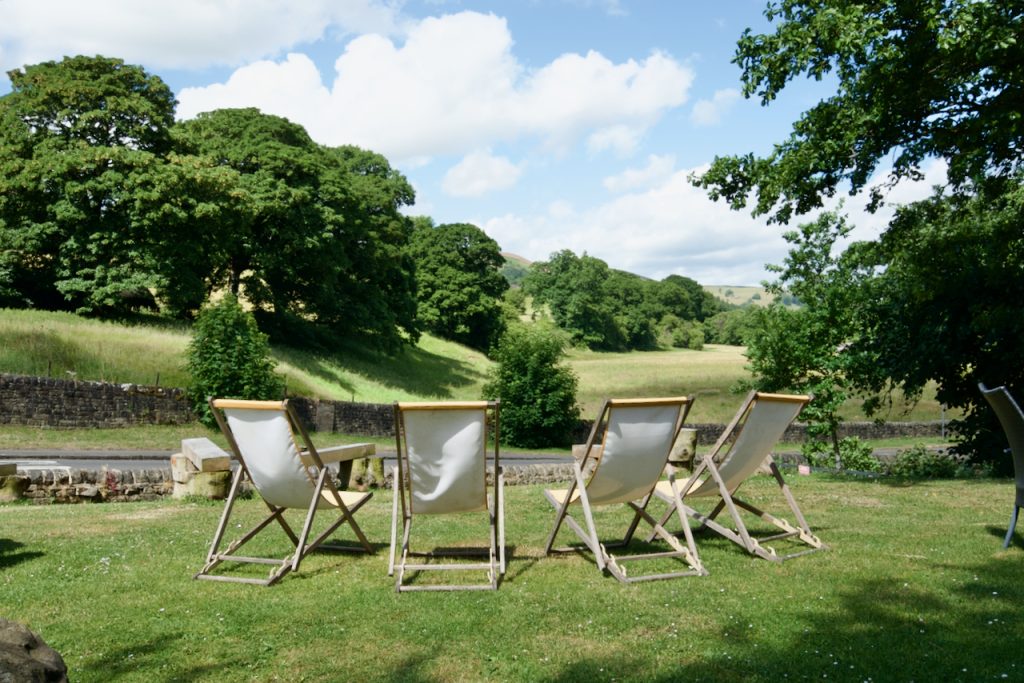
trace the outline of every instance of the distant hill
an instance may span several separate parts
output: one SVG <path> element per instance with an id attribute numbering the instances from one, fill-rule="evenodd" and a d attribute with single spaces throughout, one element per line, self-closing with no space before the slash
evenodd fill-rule
<path id="1" fill-rule="evenodd" d="M 500 252 L 506 261 L 500 270 L 501 273 L 512 286 L 517 286 L 521 284 L 522 280 L 530 270 L 532 262 L 518 255 L 508 252 Z"/>
<path id="2" fill-rule="evenodd" d="M 766 306 L 774 300 L 775 296 L 767 292 L 763 287 L 718 285 L 703 285 L 705 291 L 730 304 L 740 306 L 749 305 Z"/>

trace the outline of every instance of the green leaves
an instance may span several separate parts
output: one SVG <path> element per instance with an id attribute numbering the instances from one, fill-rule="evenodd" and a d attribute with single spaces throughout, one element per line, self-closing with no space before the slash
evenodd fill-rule
<path id="1" fill-rule="evenodd" d="M 191 384 L 188 391 L 194 410 L 204 424 L 215 428 L 216 423 L 207 403 L 208 398 L 269 399 L 283 399 L 284 384 L 282 378 L 274 373 L 275 362 L 271 359 L 267 337 L 259 332 L 254 317 L 242 309 L 237 299 L 228 293 L 218 302 L 203 309 L 193 326 L 193 337 L 187 349 L 187 368 L 191 376 Z"/>

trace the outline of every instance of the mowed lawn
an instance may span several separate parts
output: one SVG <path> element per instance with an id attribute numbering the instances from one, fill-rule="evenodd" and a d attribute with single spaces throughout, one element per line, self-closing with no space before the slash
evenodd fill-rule
<path id="1" fill-rule="evenodd" d="M 537 486 L 507 487 L 507 532 L 511 555 L 507 576 L 497 592 L 395 594 L 386 570 L 391 495 L 379 490 L 358 518 L 379 553 L 373 556 L 315 555 L 273 588 L 194 581 L 222 508 L 220 503 L 174 502 L 64 506 L 0 505 L 0 615 L 28 624 L 64 655 L 73 681 L 664 681 L 695 680 L 968 681 L 1024 679 L 1024 609 L 1024 537 L 1019 533 L 1009 551 L 1000 550 L 1014 491 L 1008 480 L 926 481 L 866 480 L 789 474 L 789 482 L 813 529 L 831 548 L 778 565 L 752 558 L 722 538 L 698 536 L 698 547 L 711 575 L 625 586 L 598 572 L 589 553 L 542 557 L 552 513 Z M 424 546 L 469 544 L 485 532 L 478 515 L 451 522 L 439 518 L 415 527 Z M 603 540 L 610 540 L 628 521 L 623 508 L 608 508 L 596 515 Z M 744 489 L 753 502 L 768 505 L 779 498 L 771 480 L 759 476 Z M 257 499 L 240 503 L 240 518 L 254 521 L 264 507 Z M 283 534 L 268 535 L 262 549 L 286 551 Z"/>

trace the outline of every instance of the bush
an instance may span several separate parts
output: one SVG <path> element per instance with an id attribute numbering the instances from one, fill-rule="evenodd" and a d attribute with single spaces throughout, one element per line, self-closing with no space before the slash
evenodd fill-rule
<path id="1" fill-rule="evenodd" d="M 284 381 L 274 373 L 275 362 L 271 359 L 267 337 L 259 331 L 254 317 L 242 309 L 236 298 L 229 294 L 216 304 L 209 305 L 201 311 L 193 327 L 193 337 L 187 349 L 187 368 L 191 376 L 188 394 L 196 413 L 204 424 L 212 427 L 217 426 L 207 403 L 208 397 L 249 399 L 277 399 L 283 397 Z"/>
<path id="2" fill-rule="evenodd" d="M 865 472 L 881 472 L 883 468 L 882 464 L 874 457 L 872 447 L 856 437 L 847 437 L 840 440 L 838 445 L 841 469 L 845 470 Z M 818 438 L 811 437 L 802 445 L 802 453 L 811 465 L 818 467 L 826 467 L 834 465 L 831 445 L 828 441 Z"/>
<path id="3" fill-rule="evenodd" d="M 889 466 L 889 473 L 895 476 L 913 478 L 951 478 L 956 476 L 960 467 L 958 461 L 946 453 L 931 451 L 923 445 L 919 444 L 901 452 Z"/>
<path id="4" fill-rule="evenodd" d="M 544 326 L 512 324 L 502 337 L 494 353 L 497 364 L 483 390 L 485 399 L 501 399 L 501 428 L 502 440 L 513 446 L 529 448 L 549 446 L 566 446 L 570 444 L 572 433 L 579 419 L 579 408 L 576 401 L 578 379 L 571 369 L 561 364 L 566 343 L 564 336 Z"/>

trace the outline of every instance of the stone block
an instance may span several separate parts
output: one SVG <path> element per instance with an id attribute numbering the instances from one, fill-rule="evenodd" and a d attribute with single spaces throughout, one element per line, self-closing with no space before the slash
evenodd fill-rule
<path id="1" fill-rule="evenodd" d="M 0 476 L 5 476 L 12 475 L 16 474 L 17 468 L 16 463 L 0 463 Z"/>
<path id="2" fill-rule="evenodd" d="M 23 498 L 31 483 L 30 477 L 25 476 L 10 475 L 6 476 L 0 476 L 0 502 L 12 502 Z"/>
<path id="3" fill-rule="evenodd" d="M 188 457 L 183 454 L 179 453 L 171 456 L 171 468 L 173 480 L 177 483 L 188 483 L 199 470 Z"/>
<path id="4" fill-rule="evenodd" d="M 174 486 L 173 497 L 178 499 L 192 495 L 214 500 L 226 499 L 231 482 L 231 470 L 213 472 L 197 472 L 187 483 L 175 482 Z"/>
<path id="5" fill-rule="evenodd" d="M 229 454 L 207 438 L 201 438 L 183 439 L 181 443 L 182 453 L 189 459 L 199 472 L 211 472 L 229 470 L 231 458 Z"/>

